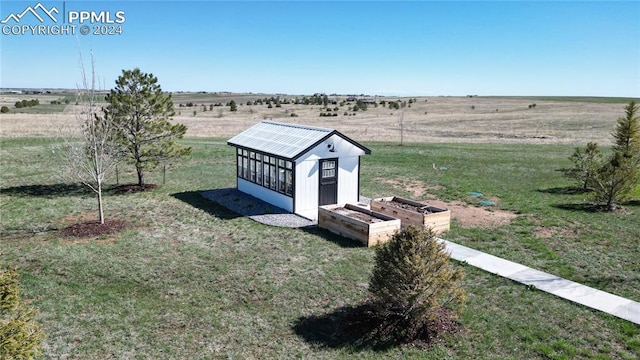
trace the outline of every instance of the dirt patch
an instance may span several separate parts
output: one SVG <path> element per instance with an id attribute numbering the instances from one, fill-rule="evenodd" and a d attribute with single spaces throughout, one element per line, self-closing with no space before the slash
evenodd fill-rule
<path id="1" fill-rule="evenodd" d="M 426 202 L 422 201 L 422 203 L 442 208 L 442 207 L 447 208 L 451 211 L 451 217 L 456 220 L 459 225 L 463 227 L 492 227 L 505 225 L 511 222 L 518 215 L 511 212 L 498 209 L 492 209 L 484 207 L 478 207 L 470 205 L 461 201 L 456 201 L 447 203 L 443 201 L 434 199 Z"/>
<path id="2" fill-rule="evenodd" d="M 129 227 L 129 225 L 126 221 L 119 219 L 109 219 L 103 224 L 96 220 L 80 222 L 69 225 L 60 230 L 60 235 L 67 237 L 87 239 L 116 233 Z"/>
<path id="3" fill-rule="evenodd" d="M 421 181 L 417 180 L 409 180 L 411 179 L 401 180 L 377 178 L 374 181 L 389 184 L 395 187 L 403 189 L 411 193 L 414 198 L 424 197 L 427 192 L 431 190 L 440 190 L 444 188 L 439 185 L 428 185 Z"/>
<path id="4" fill-rule="evenodd" d="M 434 196 L 427 193 L 430 190 L 440 190 L 445 188 L 439 185 L 427 185 L 423 182 L 418 180 L 406 180 L 402 181 L 393 179 L 387 179 L 377 178 L 376 181 L 386 183 L 413 193 L 413 199 L 426 198 L 426 200 L 417 202 L 441 208 L 445 208 L 450 210 L 452 219 L 457 220 L 458 224 L 463 227 L 492 227 L 504 225 L 509 223 L 518 215 L 511 212 L 487 207 L 479 207 L 473 206 L 461 201 L 447 202 L 439 200 Z M 495 197 L 485 197 L 489 200 L 495 203 L 499 203 L 499 198 Z"/>
<path id="5" fill-rule="evenodd" d="M 541 238 L 548 239 L 556 237 L 569 238 L 575 238 L 580 237 L 581 233 L 579 229 L 579 223 L 575 222 L 571 226 L 565 227 L 552 227 L 536 226 L 534 229 L 534 236 Z"/>
<path id="6" fill-rule="evenodd" d="M 343 207 L 332 209 L 332 211 L 338 214 L 359 220 L 368 223 L 375 223 L 384 221 L 384 220 L 374 217 L 365 213 L 349 209 Z"/>

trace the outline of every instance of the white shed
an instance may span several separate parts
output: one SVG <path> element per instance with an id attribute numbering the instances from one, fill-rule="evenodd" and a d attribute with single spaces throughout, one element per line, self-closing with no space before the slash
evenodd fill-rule
<path id="1" fill-rule="evenodd" d="M 358 202 L 359 195 L 360 156 L 372 153 L 369 149 L 333 129 L 267 121 L 263 121 L 228 140 L 227 144 L 236 147 L 237 175 L 237 188 L 241 191 L 291 212 L 312 220 L 317 220 L 318 206 L 340 203 Z"/>

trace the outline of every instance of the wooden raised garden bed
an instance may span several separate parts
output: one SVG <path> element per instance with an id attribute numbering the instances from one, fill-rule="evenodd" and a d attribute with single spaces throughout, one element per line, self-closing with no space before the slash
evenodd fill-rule
<path id="1" fill-rule="evenodd" d="M 401 227 L 401 220 L 350 204 L 344 204 L 342 205 L 330 205 L 320 206 L 318 210 L 318 226 L 339 235 L 359 241 L 369 247 L 384 243 L 390 239 Z"/>
<path id="2" fill-rule="evenodd" d="M 401 220 L 403 228 L 411 225 L 419 227 L 430 227 L 438 234 L 449 230 L 451 214 L 450 210 L 429 205 L 406 199 L 399 197 L 386 197 L 372 200 L 370 206 L 372 211 L 384 214 Z"/>

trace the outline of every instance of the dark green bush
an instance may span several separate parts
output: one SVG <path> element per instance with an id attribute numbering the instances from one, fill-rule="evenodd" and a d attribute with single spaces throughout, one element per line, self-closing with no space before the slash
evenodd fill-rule
<path id="1" fill-rule="evenodd" d="M 369 291 L 372 296 L 372 304 L 379 317 L 389 321 L 388 326 L 394 338 L 412 341 L 430 330 L 426 328 L 435 321 L 444 317 L 449 319 L 456 318 L 466 296 L 459 283 L 463 276 L 461 268 L 454 269 L 449 262 L 450 257 L 443 243 L 437 240 L 435 233 L 431 229 L 418 228 L 411 226 L 395 234 L 391 240 L 376 249 L 375 264 L 369 284 Z"/>

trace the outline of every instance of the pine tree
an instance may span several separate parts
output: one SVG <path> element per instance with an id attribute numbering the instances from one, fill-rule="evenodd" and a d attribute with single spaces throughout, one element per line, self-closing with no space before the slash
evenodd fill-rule
<path id="1" fill-rule="evenodd" d="M 624 154 L 616 151 L 611 158 L 600 167 L 591 182 L 594 189 L 594 200 L 598 203 L 605 204 L 607 211 L 614 211 L 620 203 L 629 199 L 634 190 L 638 185 L 640 177 L 640 171 L 638 164 Z"/>
<path id="2" fill-rule="evenodd" d="M 637 106 L 633 100 L 625 107 L 626 116 L 618 118 L 615 131 L 613 134 L 615 143 L 613 150 L 628 157 L 633 156 L 640 156 L 640 118 L 636 115 L 638 111 L 638 104 Z"/>
<path id="3" fill-rule="evenodd" d="M 610 211 L 614 210 L 619 203 L 629 199 L 640 183 L 640 121 L 637 115 L 638 107 L 632 100 L 625 108 L 625 112 L 626 116 L 618 118 L 615 130 L 613 134 L 614 139 L 613 154 L 597 171 L 592 181 L 595 192 L 595 200 L 602 203 L 606 204 L 606 208 Z"/>
<path id="4" fill-rule="evenodd" d="M 112 116 L 116 125 L 116 135 L 114 139 L 118 144 L 121 152 L 127 161 L 135 166 L 140 187 L 144 187 L 144 171 L 155 169 L 160 163 L 189 155 L 192 149 L 186 147 L 181 147 L 175 141 L 182 138 L 186 132 L 187 128 L 184 124 L 173 124 L 169 121 L 174 114 L 173 105 L 170 94 L 165 94 L 158 83 L 158 79 L 150 73 L 143 73 L 136 67 L 134 70 L 123 70 L 121 74 L 116 81 L 116 87 L 112 89 L 106 99 L 109 104 L 107 111 L 108 115 Z"/>
<path id="5" fill-rule="evenodd" d="M 563 170 L 565 176 L 578 182 L 584 191 L 588 190 L 599 169 L 602 165 L 602 155 L 596 142 L 589 142 L 585 148 L 576 147 L 574 153 L 569 158 L 573 164 L 573 168 Z"/>
<path id="6" fill-rule="evenodd" d="M 18 274 L 15 268 L 2 264 L 0 268 L 0 358 L 5 359 L 31 359 L 41 353 L 42 349 L 42 341 L 45 335 L 42 326 L 36 321 L 37 311 L 25 305 L 21 297 L 21 292 L 18 278 Z"/>
<path id="7" fill-rule="evenodd" d="M 418 228 L 410 226 L 393 236 L 391 240 L 376 249 L 375 266 L 369 284 L 369 288 L 374 306 L 380 317 L 391 320 L 390 326 L 399 338 L 412 339 L 434 320 L 443 314 L 442 308 L 452 309 L 454 318 L 466 298 L 464 290 L 460 287 L 459 282 L 464 275 L 460 268 L 453 269 L 449 262 L 450 256 L 446 251 L 445 245 L 437 240 L 434 232 L 430 229 Z"/>

